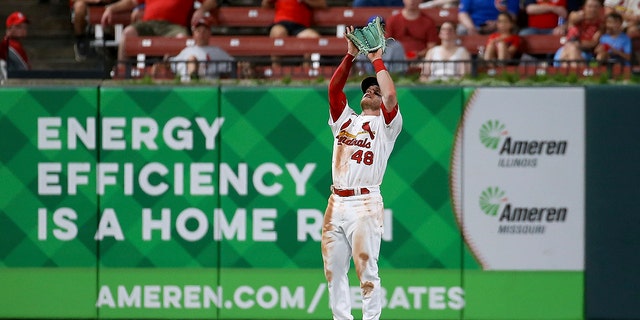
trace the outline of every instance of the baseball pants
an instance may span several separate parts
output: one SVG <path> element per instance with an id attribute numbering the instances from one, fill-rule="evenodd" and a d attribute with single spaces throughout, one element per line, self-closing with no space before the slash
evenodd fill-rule
<path id="1" fill-rule="evenodd" d="M 347 274 L 349 270 L 351 257 L 353 259 L 362 294 L 362 302 L 363 320 L 379 319 L 382 306 L 382 293 L 378 271 L 378 262 L 381 240 L 383 232 L 383 201 L 379 192 L 347 197 L 341 197 L 335 194 L 330 195 L 324 218 L 322 237 L 322 252 L 325 276 L 328 282 L 329 298 L 334 320 L 352 320 L 350 287 Z"/>

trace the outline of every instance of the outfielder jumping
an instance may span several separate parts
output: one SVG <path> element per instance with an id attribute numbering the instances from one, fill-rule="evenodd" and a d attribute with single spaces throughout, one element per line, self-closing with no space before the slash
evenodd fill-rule
<path id="1" fill-rule="evenodd" d="M 402 127 L 402 119 L 399 109 L 394 83 L 382 60 L 383 48 L 365 54 L 373 65 L 376 75 L 363 80 L 361 84 L 363 95 L 360 102 L 362 111 L 359 115 L 350 107 L 343 91 L 355 57 L 360 51 L 347 36 L 347 53 L 331 78 L 328 90 L 329 95 L 330 115 L 329 123 L 334 137 L 332 164 L 332 191 L 325 214 L 322 233 L 322 252 L 325 276 L 328 282 L 330 304 L 334 320 L 352 319 L 349 282 L 347 276 L 352 256 L 362 292 L 362 303 L 363 319 L 380 319 L 382 304 L 382 294 L 378 272 L 378 260 L 383 228 L 383 200 L 379 190 L 390 154 Z M 347 34 L 353 33 L 354 29 L 351 25 L 347 30 Z"/>

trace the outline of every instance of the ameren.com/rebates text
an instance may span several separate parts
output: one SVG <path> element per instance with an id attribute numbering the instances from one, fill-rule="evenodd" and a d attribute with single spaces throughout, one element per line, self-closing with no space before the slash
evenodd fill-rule
<path id="1" fill-rule="evenodd" d="M 326 283 L 320 283 L 315 290 L 306 290 L 305 286 L 289 287 L 284 286 L 280 287 L 266 285 L 261 287 L 243 285 L 236 288 L 229 294 L 220 286 L 216 287 L 196 285 L 137 285 L 131 286 L 117 285 L 111 286 L 103 285 L 99 292 L 96 307 L 106 309 L 124 309 L 128 308 L 163 309 L 263 309 L 267 310 L 280 309 L 297 309 L 312 313 L 316 310 L 320 301 L 326 293 Z M 461 287 L 425 286 L 398 286 L 389 290 L 383 287 L 383 307 L 387 309 L 426 310 L 460 310 L 465 306 L 464 291 Z M 351 295 L 352 308 L 356 309 L 361 307 L 361 301 L 360 287 L 352 286 L 350 291 Z"/>

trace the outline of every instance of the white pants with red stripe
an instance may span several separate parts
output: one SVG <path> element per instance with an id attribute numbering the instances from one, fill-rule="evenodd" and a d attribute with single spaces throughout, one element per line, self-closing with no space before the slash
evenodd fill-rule
<path id="1" fill-rule="evenodd" d="M 381 240 L 383 232 L 383 201 L 379 192 L 348 197 L 341 197 L 334 194 L 330 196 L 324 218 L 322 237 L 322 252 L 325 276 L 328 282 L 329 298 L 334 320 L 342 320 L 353 319 L 351 312 L 350 286 L 347 275 L 352 257 L 360 284 L 362 295 L 362 303 L 363 319 L 379 319 L 382 306 L 382 293 L 378 271 L 378 262 Z"/>

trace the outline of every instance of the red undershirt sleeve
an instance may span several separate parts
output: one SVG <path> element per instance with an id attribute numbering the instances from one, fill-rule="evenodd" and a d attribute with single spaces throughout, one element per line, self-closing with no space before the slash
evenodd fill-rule
<path id="1" fill-rule="evenodd" d="M 387 111 L 386 106 L 385 108 L 384 103 L 381 107 L 381 110 L 385 120 L 385 124 L 390 124 L 391 122 L 396 116 L 398 112 L 399 108 L 398 104 L 396 102 L 396 104 L 392 110 L 391 111 Z"/>
<path id="2" fill-rule="evenodd" d="M 347 100 L 343 90 L 351 70 L 353 63 L 354 56 L 347 54 L 342 61 L 334 73 L 330 81 L 328 90 L 329 98 L 330 113 L 333 121 L 337 120 L 345 108 Z"/>

